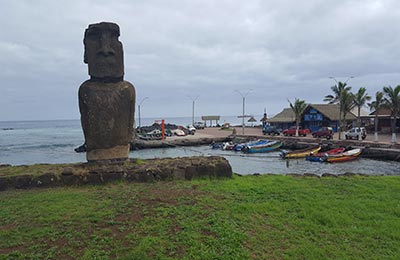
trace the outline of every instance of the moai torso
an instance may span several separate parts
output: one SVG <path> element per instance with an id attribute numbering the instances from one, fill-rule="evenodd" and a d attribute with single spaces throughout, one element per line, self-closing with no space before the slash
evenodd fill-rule
<path id="1" fill-rule="evenodd" d="M 135 107 L 135 90 L 132 84 L 123 80 L 124 71 L 123 66 L 123 57 L 122 44 L 118 41 L 119 29 L 118 25 L 110 23 L 91 24 L 85 32 L 84 45 L 85 43 L 85 63 L 88 63 L 90 79 L 83 83 L 79 89 L 79 105 L 81 116 L 81 122 L 87 147 L 87 161 L 122 160 L 128 158 L 129 152 L 130 142 L 132 138 Z"/>

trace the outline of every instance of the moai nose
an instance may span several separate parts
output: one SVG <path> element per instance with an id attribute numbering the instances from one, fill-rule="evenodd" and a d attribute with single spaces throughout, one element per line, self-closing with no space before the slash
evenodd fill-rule
<path id="1" fill-rule="evenodd" d="M 110 37 L 106 35 L 102 35 L 100 38 L 100 47 L 98 50 L 98 54 L 100 54 L 104 56 L 111 56 L 115 54 L 114 48 L 113 50 L 110 39 Z"/>

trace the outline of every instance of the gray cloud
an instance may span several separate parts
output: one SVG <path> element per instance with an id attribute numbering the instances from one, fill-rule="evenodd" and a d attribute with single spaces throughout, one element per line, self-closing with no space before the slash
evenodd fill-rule
<path id="1" fill-rule="evenodd" d="M 241 114 L 241 97 L 235 90 L 245 91 L 252 89 L 247 97 L 246 110 L 249 114 L 261 114 L 265 106 L 270 114 L 275 114 L 288 105 L 287 99 L 301 98 L 313 103 L 321 103 L 333 83 L 329 76 L 334 76 L 339 80 L 344 80 L 349 76 L 356 76 L 349 82 L 355 90 L 364 85 L 371 96 L 384 85 L 399 85 L 400 34 L 397 28 L 400 20 L 400 4 L 396 1 L 324 1 L 320 0 L 300 1 L 281 0 L 277 1 L 155 1 L 67 1 L 20 1 L 2 0 L 0 12 L 0 21 L 4 30 L 0 37 L 0 91 L 0 120 L 80 118 L 77 103 L 77 91 L 80 84 L 87 79 L 87 68 L 83 61 L 83 33 L 88 24 L 103 21 L 113 21 L 120 25 L 125 54 L 125 78 L 136 86 L 138 100 L 149 97 L 143 105 L 142 117 L 191 116 L 191 101 L 188 95 L 199 96 L 196 102 L 196 115 L 210 114 L 233 115 Z"/>

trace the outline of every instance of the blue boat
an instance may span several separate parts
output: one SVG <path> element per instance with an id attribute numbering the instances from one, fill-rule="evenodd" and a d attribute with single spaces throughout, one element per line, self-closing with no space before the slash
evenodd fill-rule
<path id="1" fill-rule="evenodd" d="M 259 142 L 251 144 L 247 144 L 244 148 L 243 151 L 247 153 L 262 153 L 271 152 L 278 149 L 282 146 L 282 142 L 280 141 L 274 141 L 264 140 L 260 140 Z"/>

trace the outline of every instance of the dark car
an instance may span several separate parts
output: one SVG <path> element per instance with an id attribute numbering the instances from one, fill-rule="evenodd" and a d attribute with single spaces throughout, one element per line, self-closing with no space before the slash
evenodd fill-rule
<path id="1" fill-rule="evenodd" d="M 264 135 L 268 134 L 269 135 L 280 135 L 281 129 L 279 129 L 274 126 L 265 126 L 262 131 Z"/>
<path id="2" fill-rule="evenodd" d="M 312 136 L 315 138 L 321 138 L 332 139 L 333 137 L 333 129 L 330 127 L 323 127 L 318 130 L 312 133 Z"/>

